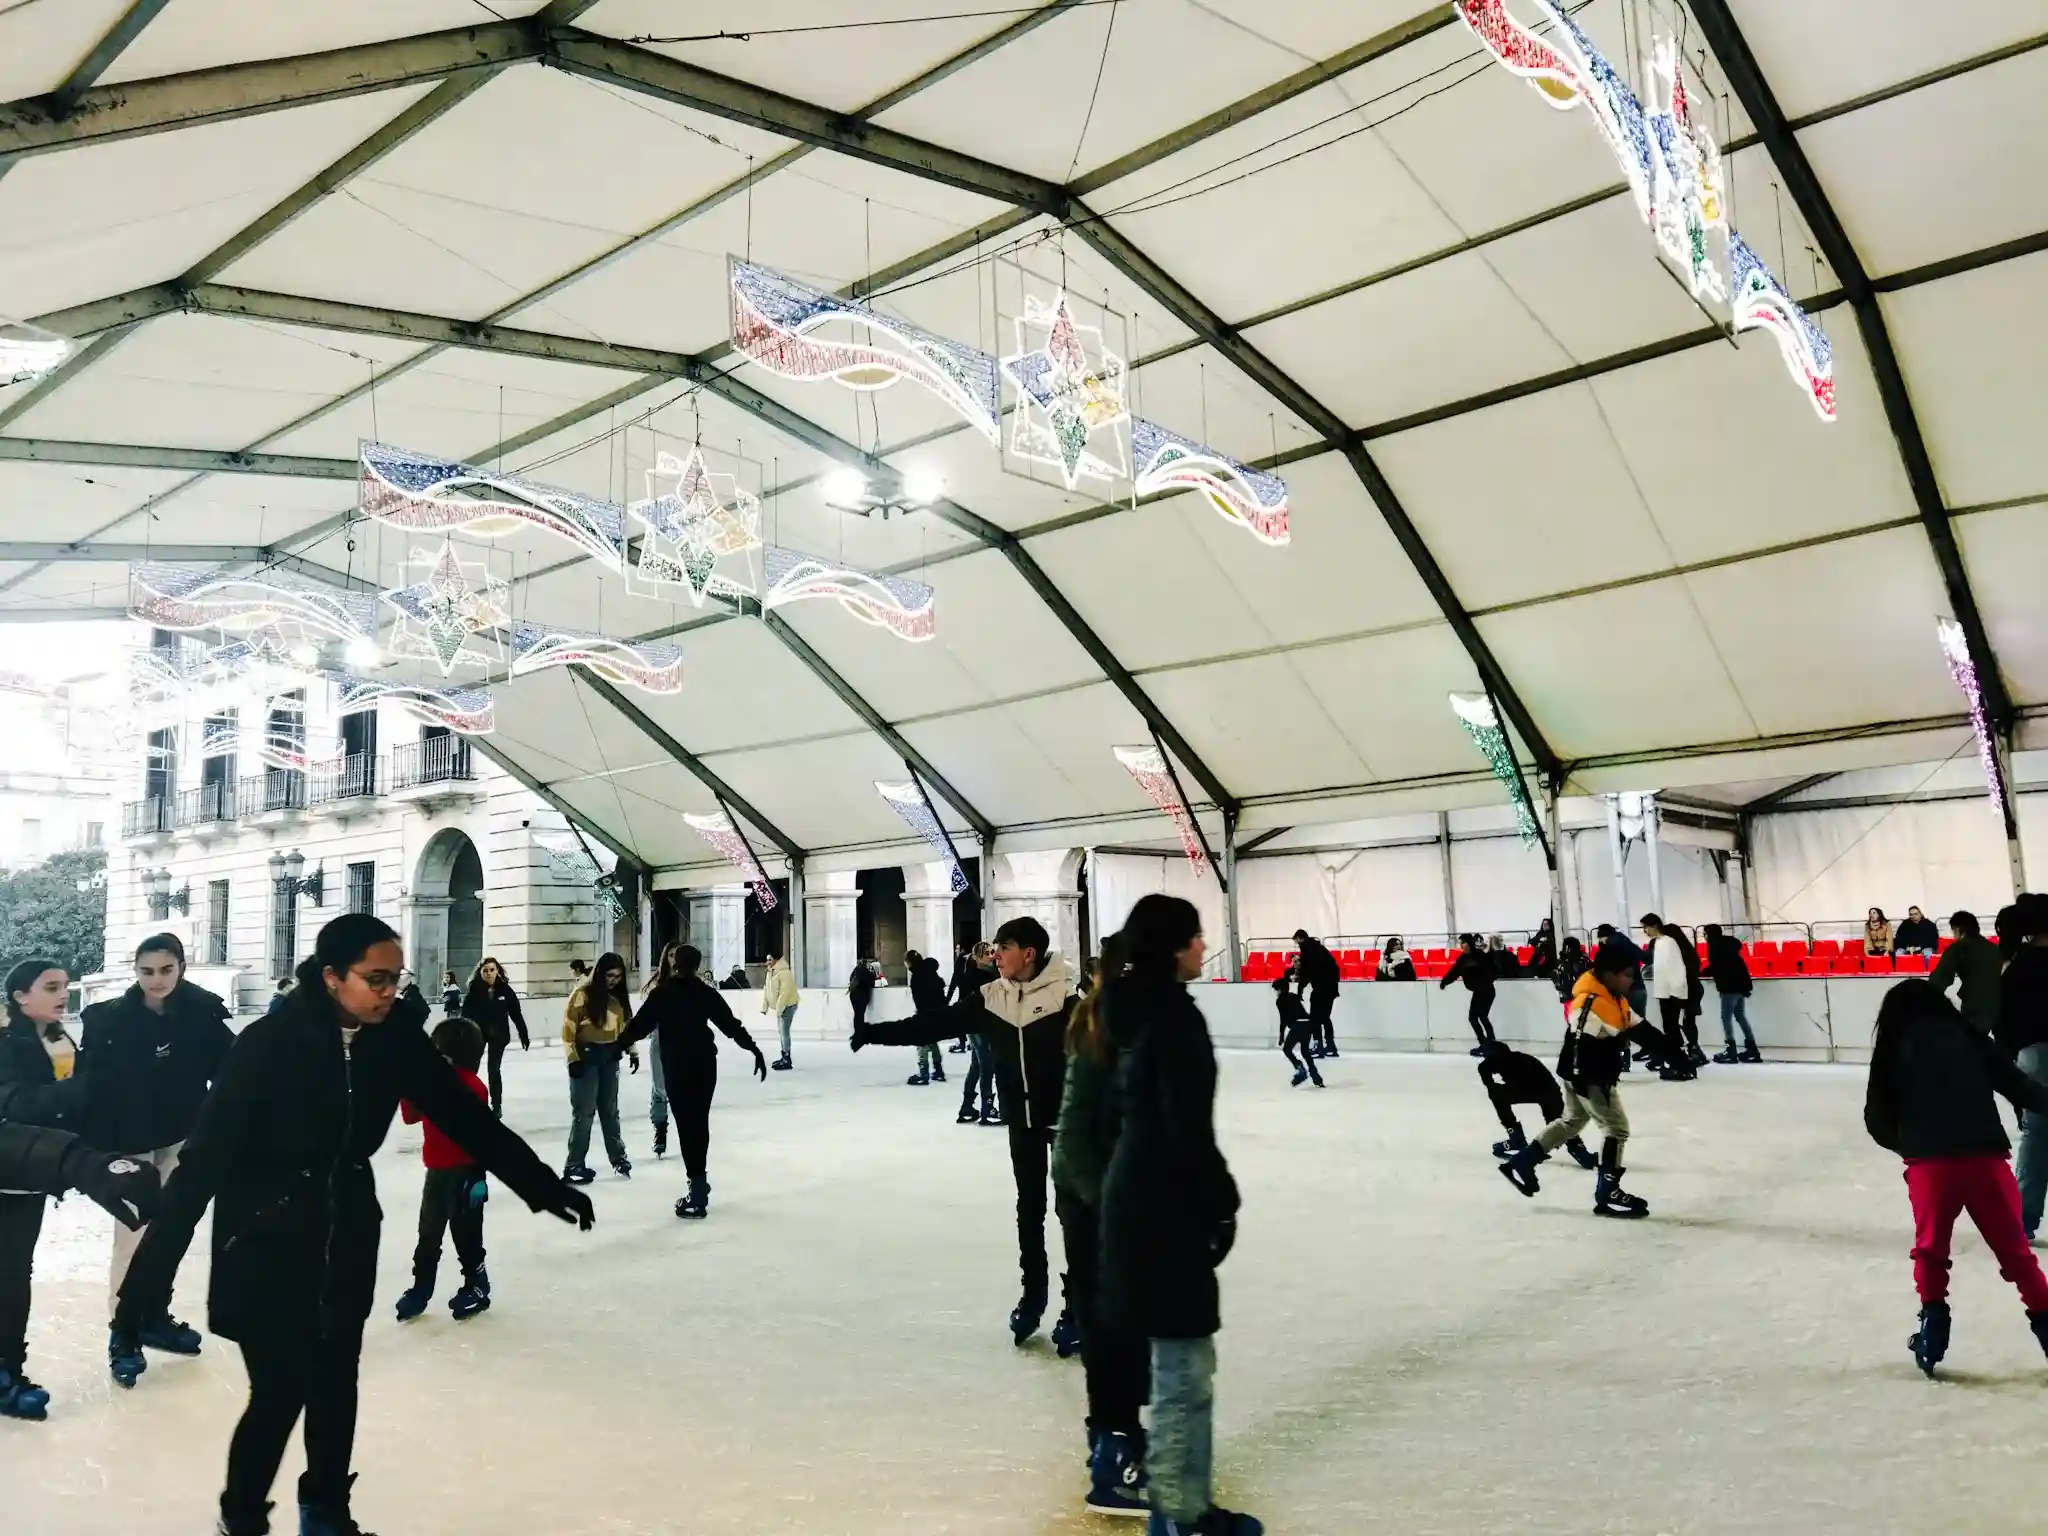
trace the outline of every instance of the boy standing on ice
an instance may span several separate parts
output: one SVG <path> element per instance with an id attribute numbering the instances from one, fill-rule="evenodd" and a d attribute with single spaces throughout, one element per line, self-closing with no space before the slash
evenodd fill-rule
<path id="1" fill-rule="evenodd" d="M 424 1312 L 432 1297 L 445 1232 L 451 1234 L 465 1283 L 448 1301 L 455 1319 L 463 1321 L 491 1307 L 491 1294 L 483 1243 L 483 1208 L 488 1194 L 484 1170 L 432 1120 L 426 1120 L 422 1155 L 426 1169 L 414 1262 L 414 1285 L 396 1301 L 397 1320 L 409 1321 Z M 443 1020 L 430 1034 L 434 1047 L 449 1061 L 464 1086 L 488 1105 L 489 1093 L 477 1072 L 485 1051 L 483 1035 L 475 1023 L 460 1016 Z M 420 1123 L 425 1116 L 408 1100 L 400 1105 L 406 1124 Z"/>

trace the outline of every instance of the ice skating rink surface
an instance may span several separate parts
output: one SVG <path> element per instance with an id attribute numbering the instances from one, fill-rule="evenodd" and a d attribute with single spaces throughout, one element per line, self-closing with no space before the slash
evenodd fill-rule
<path id="1" fill-rule="evenodd" d="M 1915 1315 L 1901 1170 L 1862 1133 L 1860 1068 L 1712 1067 L 1693 1087 L 1627 1079 L 1635 1135 L 1628 1184 L 1652 1203 L 1652 1219 L 1633 1225 L 1590 1217 L 1591 1176 L 1562 1159 L 1544 1165 L 1542 1194 L 1524 1201 L 1494 1171 L 1487 1145 L 1499 1134 L 1467 1058 L 1359 1055 L 1331 1063 L 1329 1091 L 1293 1090 L 1279 1053 L 1224 1053 L 1219 1133 L 1245 1193 L 1241 1238 L 1225 1270 L 1217 1430 L 1218 1494 L 1283 1536 L 1587 1533 L 1923 1533 L 2048 1531 L 2039 1496 L 2048 1429 L 2048 1366 L 1974 1232 L 1960 1238 L 1948 1380 L 1925 1383 L 1903 1347 Z M 486 1226 L 495 1310 L 459 1326 L 444 1307 L 457 1282 L 449 1255 L 432 1312 L 403 1327 L 389 1313 L 407 1275 L 420 1174 L 417 1133 L 398 1128 L 378 1161 L 386 1223 L 380 1294 L 365 1346 L 356 1516 L 379 1536 L 927 1536 L 1022 1536 L 1123 1528 L 1083 1512 L 1082 1371 L 1039 1342 L 1013 1350 L 1003 1322 L 1016 1293 L 1009 1171 L 1002 1132 L 953 1124 L 957 1087 L 906 1088 L 911 1052 L 801 1045 L 797 1071 L 756 1085 L 727 1050 L 714 1126 L 712 1219 L 676 1221 L 681 1165 L 651 1158 L 644 1075 L 622 1091 L 635 1177 L 593 1185 L 600 1224 L 584 1237 L 495 1193 Z M 191 1536 L 210 1529 L 226 1443 L 244 1391 L 238 1352 L 213 1338 L 197 1361 L 158 1357 L 132 1394 L 104 1374 L 105 1217 L 74 1197 L 51 1215 L 39 1257 L 31 1368 L 55 1396 L 47 1425 L 0 1424 L 0 1527 L 23 1536 Z M 568 1098 L 558 1050 L 508 1058 L 509 1120 L 558 1160 Z M 179 1314 L 204 1326 L 203 1242 L 183 1273 Z M 288 1530 L 297 1445 L 276 1491 Z"/>

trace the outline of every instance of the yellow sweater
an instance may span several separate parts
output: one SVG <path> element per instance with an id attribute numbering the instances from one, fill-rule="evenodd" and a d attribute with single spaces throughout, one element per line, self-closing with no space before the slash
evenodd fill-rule
<path id="1" fill-rule="evenodd" d="M 603 1019 L 593 1019 L 590 1014 L 586 987 L 578 987 L 571 995 L 566 1006 L 562 1034 L 566 1055 L 570 1061 L 578 1061 L 585 1046 L 616 1044 L 627 1028 L 628 1018 L 623 998 L 611 998 Z"/>

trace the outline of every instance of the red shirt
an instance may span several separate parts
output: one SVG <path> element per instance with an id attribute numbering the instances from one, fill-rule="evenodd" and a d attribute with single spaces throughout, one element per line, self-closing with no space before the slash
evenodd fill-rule
<path id="1" fill-rule="evenodd" d="M 425 1167 L 437 1170 L 458 1169 L 474 1165 L 475 1160 L 432 1121 L 426 1121 L 422 1153 Z M 477 1098 L 488 1104 L 488 1090 L 476 1073 L 456 1066 L 456 1075 Z M 400 1101 L 404 1121 L 408 1124 L 422 1123 L 423 1116 L 410 1101 Z"/>

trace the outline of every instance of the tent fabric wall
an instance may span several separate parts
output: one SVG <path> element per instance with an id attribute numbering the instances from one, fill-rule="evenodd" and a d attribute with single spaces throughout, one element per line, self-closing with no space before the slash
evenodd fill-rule
<path id="1" fill-rule="evenodd" d="M 1206 870 L 1198 872 L 1183 855 L 1158 856 L 1097 853 L 1091 855 L 1089 881 L 1090 905 L 1089 911 L 1092 947 L 1099 949 L 1101 937 L 1120 930 L 1131 908 L 1141 896 L 1158 892 L 1192 901 L 1200 913 L 1209 948 L 1220 955 L 1226 934 L 1223 898 L 1215 877 Z"/>

